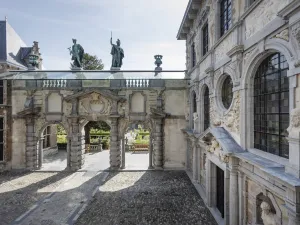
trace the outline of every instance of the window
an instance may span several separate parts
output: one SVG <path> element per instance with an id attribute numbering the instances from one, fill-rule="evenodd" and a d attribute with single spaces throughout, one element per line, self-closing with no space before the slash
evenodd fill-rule
<path id="1" fill-rule="evenodd" d="M 191 55 L 192 59 L 192 69 L 196 64 L 196 54 L 195 49 L 195 45 L 193 42 L 192 47 L 192 51 L 191 49 L 192 53 L 192 57 Z"/>
<path id="2" fill-rule="evenodd" d="M 4 104 L 4 91 L 3 84 L 3 80 L 0 80 L 0 104 Z"/>
<path id="3" fill-rule="evenodd" d="M 231 16 L 232 12 L 231 9 L 232 5 L 231 4 L 231 0 L 222 0 L 220 4 L 221 4 L 220 11 L 221 15 L 220 16 L 220 20 L 221 36 L 231 27 Z"/>
<path id="4" fill-rule="evenodd" d="M 203 39 L 202 46 L 203 50 L 202 51 L 204 56 L 208 51 L 208 24 L 206 23 L 203 28 L 202 31 L 202 36 L 203 34 L 202 39 Z"/>
<path id="5" fill-rule="evenodd" d="M 223 106 L 227 109 L 229 109 L 230 106 L 233 98 L 233 93 L 232 88 L 233 90 L 233 84 L 232 80 L 230 76 L 227 76 L 224 81 L 222 87 L 222 100 Z"/>
<path id="6" fill-rule="evenodd" d="M 0 117 L 0 161 L 4 161 L 4 118 L 2 117 Z"/>
<path id="7" fill-rule="evenodd" d="M 44 139 L 43 144 L 43 148 L 47 148 L 50 147 L 50 140 L 51 132 L 51 128 L 50 126 L 46 126 L 48 127 L 44 130 L 43 135 Z"/>
<path id="8" fill-rule="evenodd" d="M 289 157 L 289 149 L 288 142 L 285 137 L 287 136 L 287 129 L 289 125 L 289 83 L 287 75 L 288 65 L 284 55 L 277 53 L 265 59 L 259 67 L 255 75 L 254 82 L 254 147 L 263 151 L 267 152 L 287 158 Z"/>
<path id="9" fill-rule="evenodd" d="M 197 111 L 197 105 L 196 94 L 197 93 L 193 92 L 193 113 L 196 113 Z"/>
<path id="10" fill-rule="evenodd" d="M 249 0 L 249 6 L 253 4 L 256 0 Z"/>
<path id="11" fill-rule="evenodd" d="M 210 107 L 209 90 L 207 86 L 205 87 L 204 96 L 204 129 L 205 131 L 208 127 L 209 129 L 210 123 Z"/>

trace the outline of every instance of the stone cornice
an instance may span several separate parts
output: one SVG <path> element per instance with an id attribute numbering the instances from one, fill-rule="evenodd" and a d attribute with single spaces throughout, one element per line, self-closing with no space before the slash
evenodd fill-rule
<path id="1" fill-rule="evenodd" d="M 279 11 L 277 15 L 281 17 L 286 20 L 287 20 L 298 11 L 300 10 L 300 2 L 299 0 L 295 0 L 293 1 L 286 6 L 281 10 Z"/>
<path id="2" fill-rule="evenodd" d="M 184 31 L 182 30 L 186 28 L 189 30 L 193 24 L 193 23 L 197 16 L 195 16 L 198 12 L 200 9 L 200 4 L 202 0 L 189 0 L 188 6 L 187 7 L 182 21 L 180 27 L 178 31 L 177 38 L 179 40 L 186 40 L 187 36 L 186 30 L 185 32 L 181 32 Z"/>

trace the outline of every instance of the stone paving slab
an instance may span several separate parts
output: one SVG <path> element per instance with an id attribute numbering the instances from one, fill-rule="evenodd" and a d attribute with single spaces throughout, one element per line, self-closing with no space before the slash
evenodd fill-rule
<path id="1" fill-rule="evenodd" d="M 168 225 L 172 224 L 185 225 L 196 225 L 198 224 L 213 225 L 217 224 L 184 171 L 146 171 L 142 172 L 111 172 L 106 181 L 99 189 L 92 201 L 86 208 L 75 224 L 80 225 L 97 224 L 106 225 L 153 225 L 159 224 Z"/>
<path id="2" fill-rule="evenodd" d="M 0 201 L 1 205 L 0 210 L 0 225 L 6 225 L 11 223 L 24 213 L 29 210 L 32 206 L 46 197 L 56 189 L 62 183 L 67 179 L 70 173 L 66 172 L 8 172 L 0 174 Z"/>
<path id="3" fill-rule="evenodd" d="M 108 173 L 104 172 L 100 173 L 92 171 L 86 172 L 76 172 L 58 188 L 55 192 L 42 202 L 35 208 L 13 224 L 32 225 L 48 224 L 50 225 L 73 224 L 74 219 L 83 206 L 88 203 L 92 196 L 95 191 L 104 180 Z"/>

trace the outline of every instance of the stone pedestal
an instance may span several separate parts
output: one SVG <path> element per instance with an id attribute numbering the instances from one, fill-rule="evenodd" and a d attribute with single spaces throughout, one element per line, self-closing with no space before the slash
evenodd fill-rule
<path id="1" fill-rule="evenodd" d="M 111 117 L 111 122 L 110 141 L 110 165 L 112 169 L 119 169 L 121 165 L 121 155 L 119 146 L 118 133 L 118 118 L 113 117 L 112 119 Z"/>
<path id="2" fill-rule="evenodd" d="M 28 116 L 26 119 L 26 153 L 25 151 L 26 157 L 26 168 L 31 169 L 35 169 L 38 167 L 37 162 L 37 153 L 36 138 L 34 130 L 34 117 L 32 117 Z"/>

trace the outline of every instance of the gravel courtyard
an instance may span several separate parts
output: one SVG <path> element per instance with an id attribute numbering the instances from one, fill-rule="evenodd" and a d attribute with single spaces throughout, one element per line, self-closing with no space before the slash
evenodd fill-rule
<path id="1" fill-rule="evenodd" d="M 213 225 L 217 224 L 184 171 L 157 171 L 141 170 L 112 172 L 100 170 L 107 167 L 106 163 L 99 166 L 99 160 L 92 154 L 87 156 L 87 160 L 84 169 L 77 172 L 59 171 L 8 172 L 0 174 L 0 225 L 20 225 L 61 225 L 69 224 L 86 225 L 90 224 L 101 225 L 157 225 L 161 224 L 168 225 L 198 225 Z M 139 155 L 129 156 L 128 167 L 138 159 Z M 148 156 L 140 156 L 141 162 L 145 163 Z M 56 169 L 54 162 L 48 169 Z M 135 169 L 143 164 L 136 164 Z"/>
<path id="2" fill-rule="evenodd" d="M 114 172 L 110 173 L 105 182 L 99 189 L 98 193 L 93 197 L 92 201 L 87 207 L 77 221 L 77 225 L 97 224 L 106 225 L 142 225 L 151 224 L 155 225 L 159 224 L 172 225 L 176 224 L 181 225 L 195 225 L 199 224 L 208 225 L 212 225 L 216 223 L 208 209 L 205 207 L 204 203 L 193 186 L 185 172 L 179 171 L 146 171 L 144 172 Z"/>

